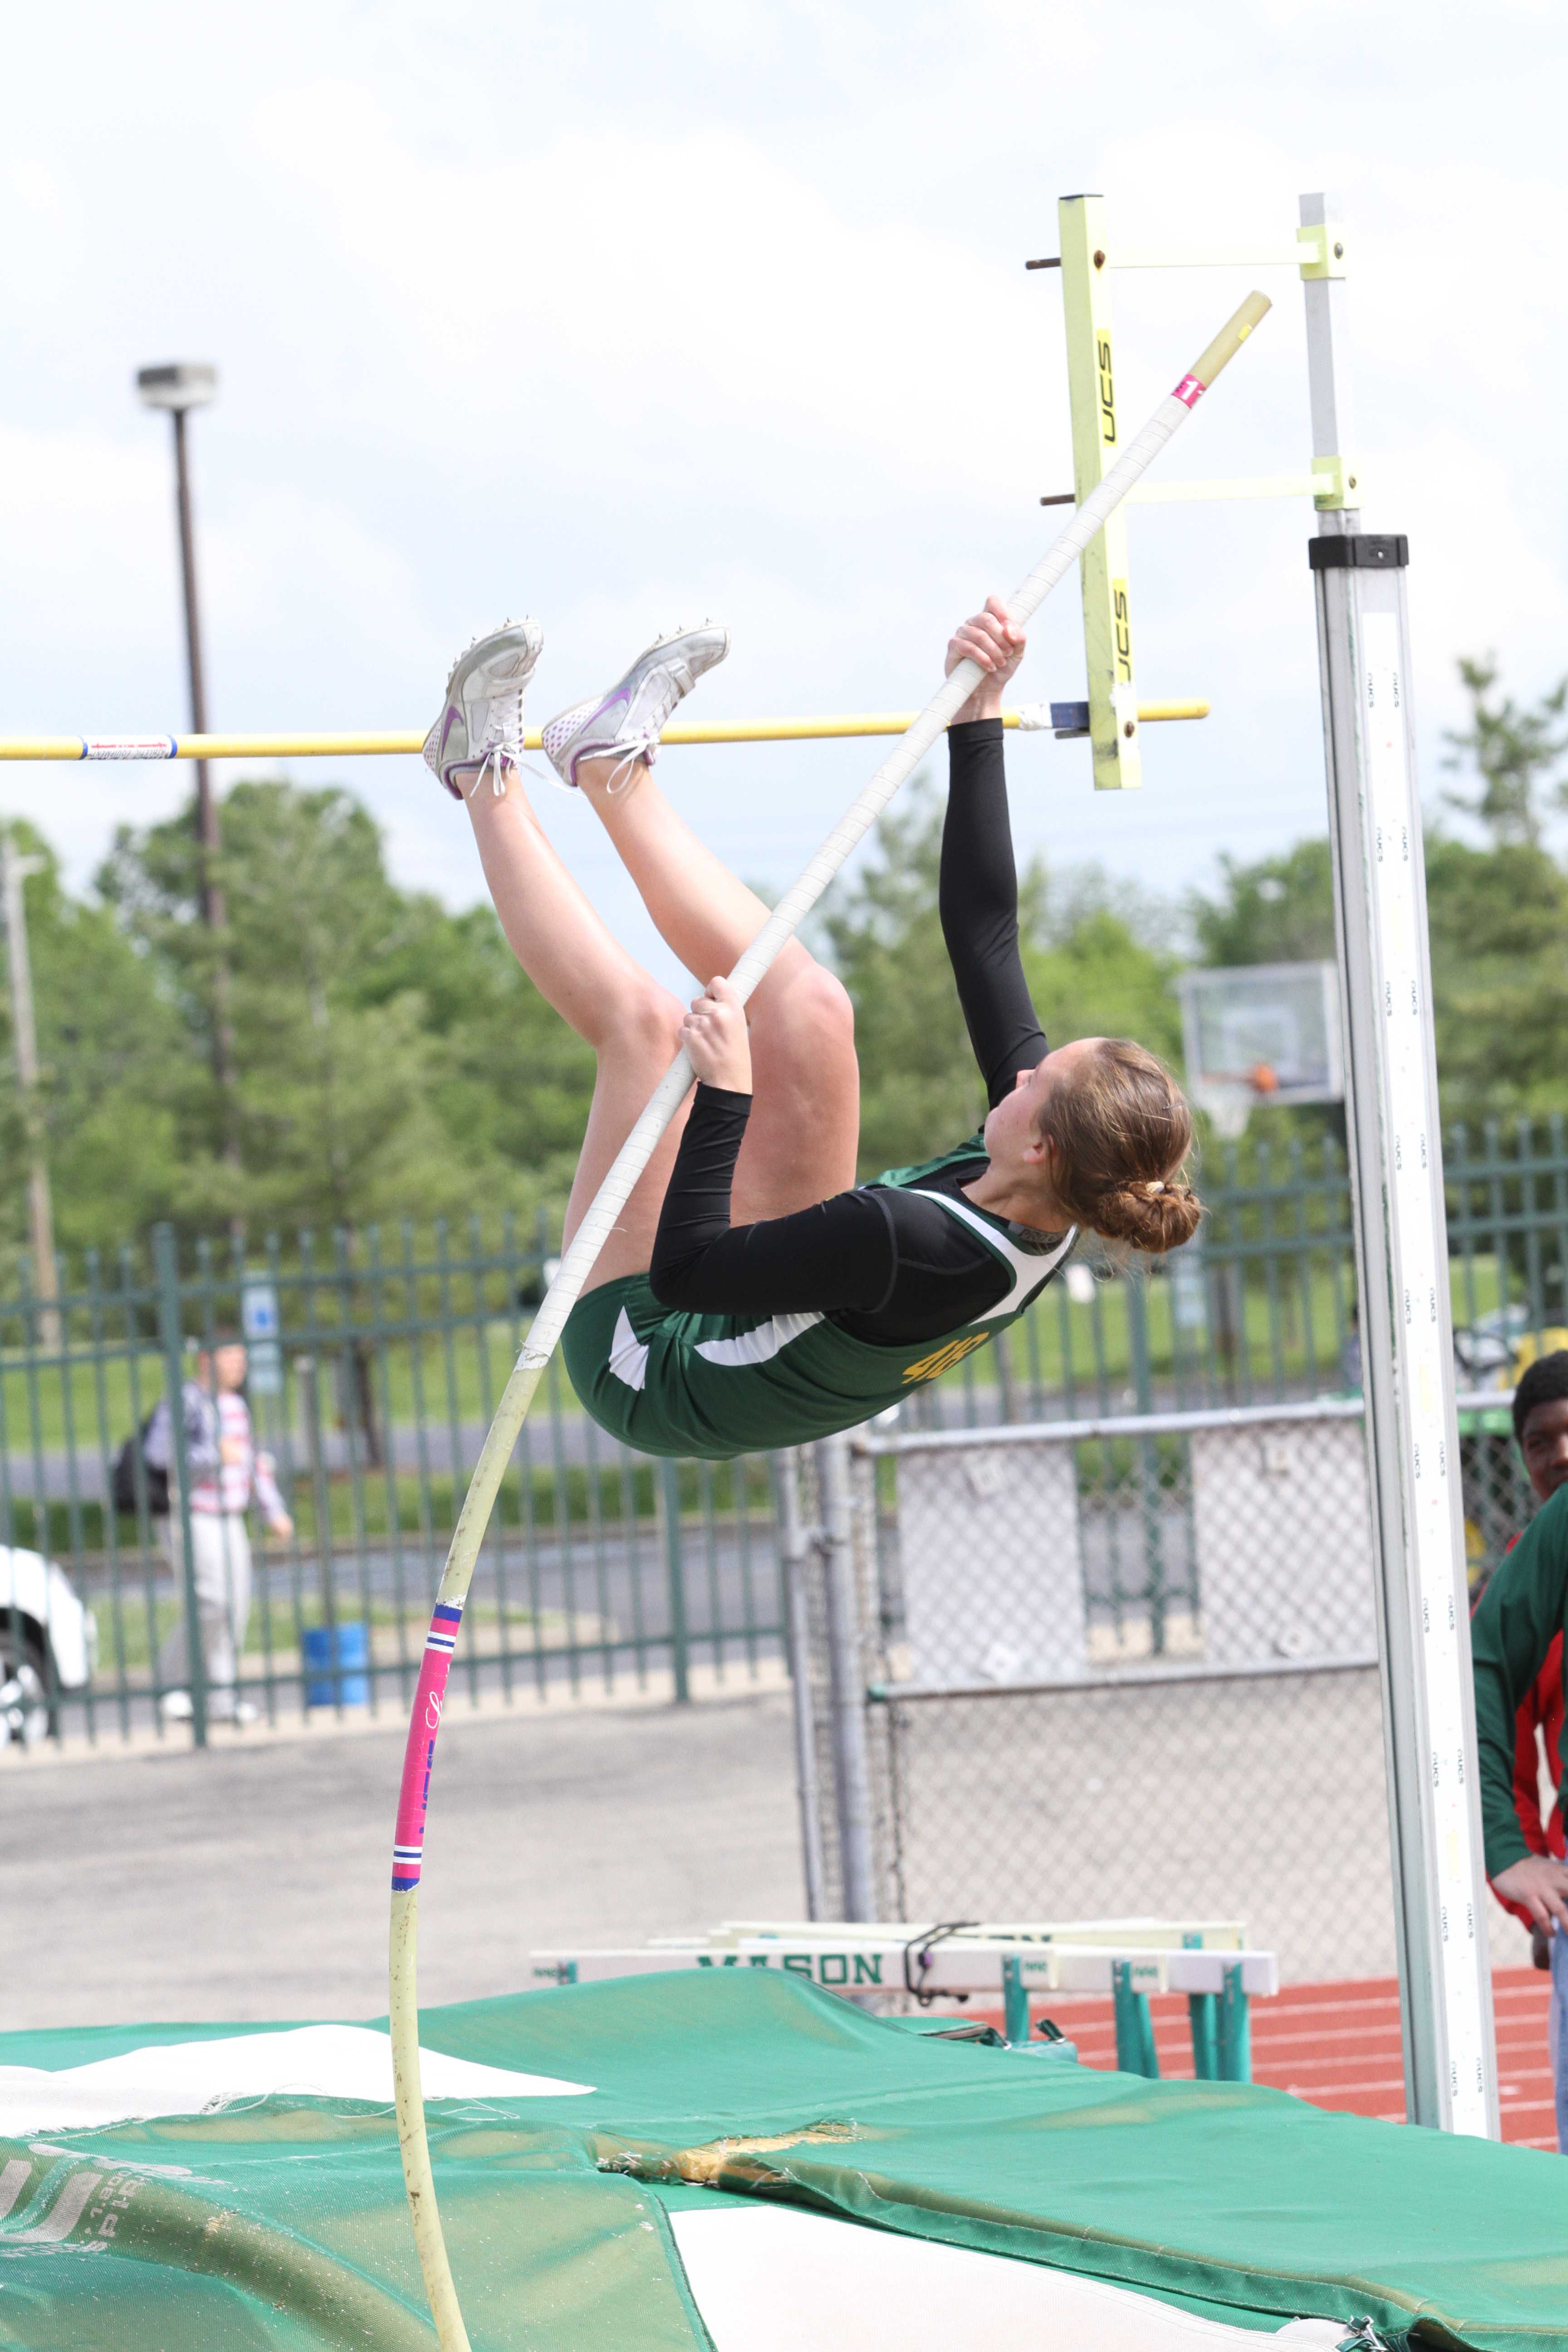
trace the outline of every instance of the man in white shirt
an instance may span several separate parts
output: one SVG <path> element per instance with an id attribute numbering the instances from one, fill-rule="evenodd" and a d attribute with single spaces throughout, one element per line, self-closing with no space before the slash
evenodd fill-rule
<path id="1" fill-rule="evenodd" d="M 243 1650 L 251 1599 L 252 1562 L 246 1512 L 254 1495 L 269 1532 L 285 1539 L 294 1532 L 268 1454 L 258 1452 L 243 1386 L 248 1367 L 244 1341 L 226 1330 L 197 1359 L 197 1378 L 184 1384 L 184 1462 L 189 1486 L 193 1570 L 210 1717 L 243 1724 L 257 1720 L 258 1709 L 237 1696 L 237 1656 Z M 183 1516 L 177 1487 L 177 1464 L 167 1398 L 154 1411 L 142 1448 L 148 1465 L 164 1470 L 170 1478 L 170 1511 L 164 1524 L 164 1543 L 171 1564 L 184 1593 Z M 193 1710 L 189 1689 L 184 1686 L 190 1659 L 183 1614 L 162 1646 L 157 1667 L 165 1719 L 189 1720 Z"/>

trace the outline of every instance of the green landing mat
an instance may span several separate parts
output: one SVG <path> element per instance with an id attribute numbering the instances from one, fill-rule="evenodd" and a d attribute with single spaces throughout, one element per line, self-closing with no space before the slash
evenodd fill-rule
<path id="1" fill-rule="evenodd" d="M 781 1971 L 659 1974 L 425 2011 L 426 2053 L 592 2089 L 515 2096 L 463 2080 L 429 2105 L 436 2181 L 473 2352 L 616 2352 L 708 2347 L 668 2225 L 672 2210 L 769 2196 L 902 2233 L 1068 2269 L 1241 2327 L 1271 2333 L 1293 2316 L 1371 2317 L 1391 2344 L 1504 2352 L 1568 2352 L 1568 2171 L 1557 2158 L 1318 2111 L 1282 2093 L 1250 2086 L 1147 2082 L 1022 2052 L 912 2036 Z M 16 2352 L 297 2352 L 330 2346 L 428 2352 L 433 2341 L 413 2253 L 390 2107 L 374 2095 L 306 2095 L 310 2067 L 262 2094 L 233 2088 L 265 2028 L 207 2025 L 0 2035 L 0 2346 Z M 679 2185 L 674 2155 L 731 2137 L 782 2138 L 810 2131 L 796 2146 L 730 2157 L 711 2189 Z M 332 2033 L 379 2070 L 379 2026 Z M 105 2122 L 117 2098 L 142 2100 L 140 2121 Z"/>

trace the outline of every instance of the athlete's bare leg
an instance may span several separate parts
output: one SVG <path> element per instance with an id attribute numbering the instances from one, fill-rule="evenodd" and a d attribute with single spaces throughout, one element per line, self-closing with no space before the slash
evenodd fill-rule
<path id="1" fill-rule="evenodd" d="M 597 1071 L 590 1114 L 566 1212 L 563 1238 L 570 1241 L 625 1140 L 677 1052 L 682 1004 L 651 978 L 611 933 L 563 864 L 528 803 L 519 777 L 511 772 L 504 797 L 494 796 L 487 779 L 468 801 L 487 881 L 504 931 L 524 971 L 541 992 L 595 1052 Z M 668 1129 L 584 1285 L 584 1290 L 648 1268 L 659 1213 L 687 1114 L 682 1109 Z"/>
<path id="2" fill-rule="evenodd" d="M 851 1008 L 842 985 L 796 940 L 786 944 L 748 1003 L 755 1095 L 734 1184 L 732 1215 L 737 1223 L 782 1215 L 816 1203 L 855 1182 L 860 1096 Z M 615 761 L 582 761 L 576 780 L 607 832 L 661 935 L 700 986 L 730 971 L 765 921 L 769 909 L 687 826 L 640 761 L 618 791 L 608 789 Z"/>

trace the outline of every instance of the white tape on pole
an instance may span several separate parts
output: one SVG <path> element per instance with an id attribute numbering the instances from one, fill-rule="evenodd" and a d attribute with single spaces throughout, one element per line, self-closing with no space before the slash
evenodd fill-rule
<path id="1" fill-rule="evenodd" d="M 170 761 L 177 756 L 178 740 L 171 737 L 124 737 L 84 739 L 80 757 L 87 761 Z"/>

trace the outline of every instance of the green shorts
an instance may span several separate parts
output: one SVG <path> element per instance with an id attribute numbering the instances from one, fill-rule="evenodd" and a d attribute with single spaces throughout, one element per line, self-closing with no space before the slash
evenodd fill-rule
<path id="1" fill-rule="evenodd" d="M 984 1240 L 1012 1279 L 1007 1295 L 989 1315 L 932 1339 L 889 1345 L 855 1337 L 827 1311 L 799 1311 L 748 1316 L 667 1311 L 654 1295 L 647 1273 L 609 1281 L 580 1298 L 567 1320 L 562 1348 L 576 1395 L 597 1423 L 629 1446 L 654 1455 L 721 1459 L 805 1444 L 866 1423 L 936 1379 L 1021 1317 L 1073 1245 L 1075 1227 L 1046 1255 L 1016 1247 L 1005 1223 L 936 1190 L 931 1197 Z M 954 1150 L 916 1167 L 888 1171 L 877 1182 L 900 1189 L 985 1154 L 979 1132 Z"/>
<path id="2" fill-rule="evenodd" d="M 656 1299 L 646 1274 L 607 1282 L 578 1300 L 562 1339 L 565 1362 L 577 1397 L 600 1426 L 632 1447 L 653 1455 L 722 1459 L 808 1443 L 864 1422 L 942 1367 L 951 1349 L 875 1346 L 852 1338 L 822 1312 L 747 1317 L 668 1311 Z M 960 1351 L 983 1343 L 984 1332 L 958 1341 Z"/>
<path id="3" fill-rule="evenodd" d="M 628 1446 L 655 1456 L 720 1458 L 753 1449 L 738 1431 L 727 1441 L 692 1391 L 692 1379 L 703 1370 L 693 1343 L 721 1318 L 668 1311 L 656 1300 L 647 1274 L 638 1274 L 604 1283 L 579 1299 L 570 1315 L 560 1344 L 567 1370 L 578 1400 L 598 1425 Z"/>

